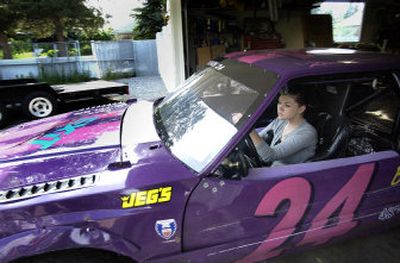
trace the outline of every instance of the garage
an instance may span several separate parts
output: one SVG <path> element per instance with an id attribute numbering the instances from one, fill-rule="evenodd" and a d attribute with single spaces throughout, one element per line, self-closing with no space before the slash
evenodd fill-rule
<path id="1" fill-rule="evenodd" d="M 400 49 L 397 31 L 400 25 L 400 5 L 397 0 L 331 1 L 279 0 L 168 0 L 165 7 L 164 26 L 150 45 L 157 48 L 158 70 L 169 92 L 144 95 L 144 89 L 151 94 L 157 83 L 138 84 L 142 98 L 126 97 L 133 88 L 124 82 L 93 82 L 69 85 L 48 85 L 44 82 L 13 80 L 5 83 L 8 89 L 1 97 L 12 98 L 0 110 L 24 108 L 33 120 L 0 130 L 0 262 L 10 263 L 75 262 L 107 263 L 172 262 L 211 263 L 292 262 L 301 263 L 318 262 L 395 263 L 400 257 Z M 108 98 L 111 93 L 123 99 L 117 103 L 83 106 L 91 96 Z M 55 101 L 77 103 L 80 109 L 56 115 Z M 119 54 L 130 61 L 115 58 L 99 60 L 107 68 L 112 59 L 129 66 L 138 57 Z M 36 93 L 18 101 L 15 90 L 19 84 L 30 91 L 37 88 Z M 146 57 L 154 58 L 154 52 L 134 47 L 144 61 L 143 68 L 149 67 Z M 147 3 L 160 4 L 158 0 L 148 0 Z M 82 65 L 81 61 L 73 61 L 74 65 Z"/>
<path id="2" fill-rule="evenodd" d="M 400 6 L 398 2 L 393 0 L 389 1 L 372 0 L 368 1 L 325 1 L 279 0 L 255 0 L 251 1 L 231 0 L 192 1 L 188 0 L 181 3 L 186 76 L 193 74 L 196 70 L 203 67 L 212 58 L 217 57 L 226 53 L 244 50 L 253 50 L 283 48 L 325 47 L 348 47 L 363 50 L 370 50 L 399 53 L 399 41 L 396 31 L 400 24 L 399 10 Z"/>

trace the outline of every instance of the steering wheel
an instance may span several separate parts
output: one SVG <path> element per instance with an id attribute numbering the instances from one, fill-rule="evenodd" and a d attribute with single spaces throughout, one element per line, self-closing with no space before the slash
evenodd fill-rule
<path id="1" fill-rule="evenodd" d="M 260 158 L 259 154 L 257 152 L 254 144 L 251 139 L 249 135 L 247 135 L 241 144 L 241 149 L 244 155 L 245 159 L 249 162 L 249 166 L 252 168 L 259 167 L 263 166 L 263 162 Z"/>
<path id="2" fill-rule="evenodd" d="M 221 164 L 215 172 L 215 175 L 219 178 L 226 178 L 239 180 L 243 177 L 247 176 L 249 168 L 253 168 L 262 166 L 262 162 L 251 139 L 248 134 L 237 146 L 225 160 Z"/>

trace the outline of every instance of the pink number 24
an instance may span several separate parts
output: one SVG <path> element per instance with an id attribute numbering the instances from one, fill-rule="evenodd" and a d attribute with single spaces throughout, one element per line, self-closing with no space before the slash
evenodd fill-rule
<path id="1" fill-rule="evenodd" d="M 258 206 L 256 210 L 255 216 L 273 216 L 277 213 L 277 209 L 282 202 L 286 200 L 290 201 L 290 206 L 282 219 L 274 228 L 269 235 L 256 250 L 236 263 L 255 262 L 281 255 L 283 249 L 278 249 L 295 231 L 300 221 L 304 216 L 311 197 L 312 189 L 311 185 L 305 178 L 294 177 L 282 181 L 277 184 L 269 191 L 265 195 Z M 350 179 L 334 196 L 322 209 L 313 220 L 310 228 L 306 233 L 304 237 L 296 246 L 300 246 L 310 244 L 316 245 L 325 243 L 335 237 L 345 234 L 357 225 L 357 221 L 353 221 L 355 212 L 361 201 L 363 195 L 372 177 L 375 165 L 374 163 L 360 165 L 356 172 Z M 341 209 L 334 224 L 329 225 L 329 220 L 338 210 Z"/>

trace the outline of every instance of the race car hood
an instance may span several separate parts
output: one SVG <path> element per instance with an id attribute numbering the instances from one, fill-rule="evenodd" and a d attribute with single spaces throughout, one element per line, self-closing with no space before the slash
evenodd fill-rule
<path id="1" fill-rule="evenodd" d="M 66 153 L 66 152 L 77 151 L 84 149 L 95 148 L 99 148 L 107 146 L 120 146 L 120 127 L 122 116 L 128 105 L 122 103 L 101 106 L 64 114 L 41 120 L 25 123 L 0 132 L 0 163 L 17 160 L 21 158 L 26 159 Z"/>
<path id="2" fill-rule="evenodd" d="M 144 174 L 148 176 L 130 176 L 130 183 L 139 185 L 191 177 L 191 172 L 178 160 L 173 157 L 161 142 L 153 122 L 153 102 L 142 101 L 129 105 L 125 104 L 119 104 L 104 106 L 57 116 L 49 119 L 31 122 L 0 132 L 0 190 L 7 190 L 63 180 L 107 172 L 122 168 L 127 164 L 130 171 L 136 174 Z M 161 176 L 159 170 L 173 171 L 171 176 Z M 2 197 L 0 191 L 0 203 Z"/>
<path id="3" fill-rule="evenodd" d="M 128 105 L 123 103 L 118 103 L 86 109 L 49 118 L 25 123 L 0 132 L 0 189 L 7 189 L 51 180 L 88 174 L 104 170 L 108 165 L 121 160 L 120 135 L 122 117 Z"/>

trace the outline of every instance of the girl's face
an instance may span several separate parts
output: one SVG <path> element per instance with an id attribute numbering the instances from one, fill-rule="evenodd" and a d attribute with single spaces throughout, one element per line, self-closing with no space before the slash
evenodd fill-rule
<path id="1" fill-rule="evenodd" d="M 301 117 L 303 112 L 304 112 L 306 107 L 304 105 L 300 106 L 296 101 L 294 97 L 290 95 L 281 95 L 279 98 L 277 108 L 278 115 L 278 119 L 286 120 L 290 120 L 299 117 Z"/>

